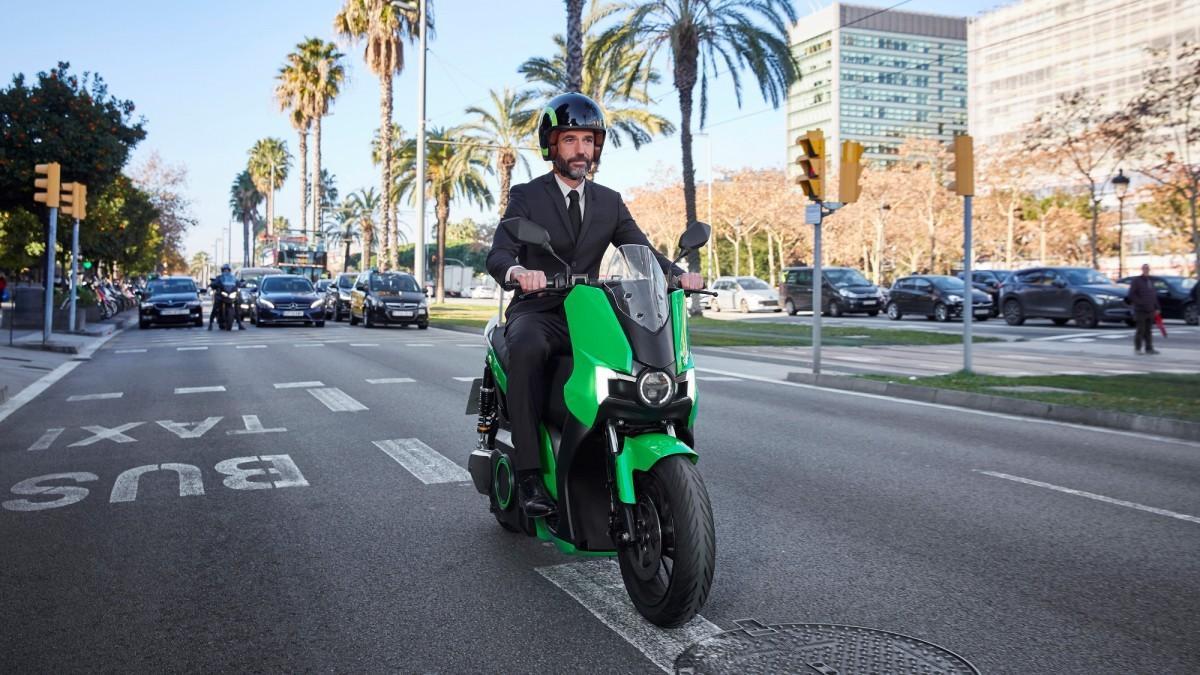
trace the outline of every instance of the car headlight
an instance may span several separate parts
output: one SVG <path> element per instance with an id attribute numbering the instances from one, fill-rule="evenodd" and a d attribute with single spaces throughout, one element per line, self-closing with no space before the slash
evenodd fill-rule
<path id="1" fill-rule="evenodd" d="M 675 390 L 675 382 L 668 374 L 660 370 L 654 370 L 648 369 L 641 374 L 637 381 L 637 391 L 640 401 L 648 406 L 657 408 L 666 405 L 673 397 Z"/>
<path id="2" fill-rule="evenodd" d="M 1111 303 L 1121 301 L 1124 299 L 1120 296 L 1107 294 L 1097 294 L 1096 297 L 1099 301 L 1106 303 Z"/>
<path id="3" fill-rule="evenodd" d="M 853 293 L 848 289 L 843 288 L 838 290 L 839 295 L 846 297 L 852 297 Z"/>
<path id="4" fill-rule="evenodd" d="M 349 301 L 351 297 L 349 293 L 347 292 L 343 292 L 339 291 L 338 296 L 340 300 L 342 300 Z"/>
<path id="5" fill-rule="evenodd" d="M 323 305 L 324 303 L 324 299 L 317 299 L 310 304 L 310 308 L 315 308 Z"/>
<path id="6" fill-rule="evenodd" d="M 947 296 L 947 301 L 954 303 L 960 302 L 963 300 L 962 296 L 952 294 Z"/>
<path id="7" fill-rule="evenodd" d="M 189 301 L 186 305 L 190 308 L 197 308 L 201 306 L 201 305 L 200 301 L 196 300 L 197 301 Z"/>
<path id="8" fill-rule="evenodd" d="M 140 308 L 144 310 L 151 309 L 155 306 L 152 302 L 144 302 L 140 304 Z"/>
<path id="9" fill-rule="evenodd" d="M 259 298 L 258 303 L 260 306 L 272 309 L 274 308 L 274 304 L 270 301 L 264 298 Z"/>

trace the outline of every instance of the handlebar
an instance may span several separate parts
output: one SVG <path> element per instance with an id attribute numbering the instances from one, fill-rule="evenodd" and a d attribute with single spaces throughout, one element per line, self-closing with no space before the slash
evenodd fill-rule
<path id="1" fill-rule="evenodd" d="M 582 275 L 574 275 L 569 279 L 563 279 L 560 274 L 547 279 L 547 287 L 526 293 L 520 292 L 521 288 L 519 283 L 515 281 L 509 281 L 501 284 L 501 290 L 517 292 L 513 300 L 546 293 L 570 291 L 576 285 L 600 286 L 602 282 L 598 280 L 588 279 Z M 698 289 L 694 290 L 683 289 L 686 297 L 696 294 L 717 297 L 717 293 L 709 290 Z M 678 286 L 670 283 L 669 290 L 680 290 Z"/>

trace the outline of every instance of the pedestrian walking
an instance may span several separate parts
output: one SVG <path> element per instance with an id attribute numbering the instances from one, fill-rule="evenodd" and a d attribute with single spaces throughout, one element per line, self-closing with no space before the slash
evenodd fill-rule
<path id="1" fill-rule="evenodd" d="M 1125 302 L 1132 306 L 1135 324 L 1135 353 L 1142 354 L 1144 345 L 1144 354 L 1151 355 L 1159 353 L 1152 346 L 1152 329 L 1155 318 L 1160 308 L 1156 290 L 1153 281 L 1150 277 L 1150 268 L 1148 264 L 1142 264 L 1142 274 L 1132 280 Z"/>

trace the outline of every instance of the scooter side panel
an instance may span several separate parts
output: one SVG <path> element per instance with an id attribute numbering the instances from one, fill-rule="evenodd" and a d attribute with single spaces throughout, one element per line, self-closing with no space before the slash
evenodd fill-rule
<path id="1" fill-rule="evenodd" d="M 616 478 L 618 497 L 623 503 L 635 504 L 634 471 L 649 471 L 657 462 L 666 457 L 679 454 L 686 455 L 694 464 L 698 459 L 698 454 L 678 438 L 654 432 L 625 438 L 621 453 L 616 458 Z"/>
<path id="2" fill-rule="evenodd" d="M 595 287 L 577 286 L 569 294 L 564 303 L 573 352 L 573 369 L 564 390 L 564 399 L 568 410 L 588 428 L 594 426 L 600 403 L 607 395 L 607 391 L 597 392 L 596 368 L 601 367 L 624 373 L 631 373 L 633 352 L 604 290 Z"/>
<path id="3" fill-rule="evenodd" d="M 695 365 L 691 349 L 685 293 L 681 290 L 676 290 L 671 293 L 670 299 L 677 374 L 693 369 Z M 692 400 L 692 405 L 687 424 L 689 429 L 693 428 L 698 405 L 698 393 L 694 377 L 689 380 L 689 396 Z"/>

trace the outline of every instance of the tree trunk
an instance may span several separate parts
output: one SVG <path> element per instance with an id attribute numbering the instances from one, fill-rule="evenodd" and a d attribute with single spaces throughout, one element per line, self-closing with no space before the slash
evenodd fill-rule
<path id="1" fill-rule="evenodd" d="M 777 284 L 777 280 L 775 259 L 773 241 L 773 236 L 771 231 L 767 229 L 767 243 L 769 274 L 769 284 L 774 288 Z"/>
<path id="2" fill-rule="evenodd" d="M 877 285 L 881 284 L 883 279 L 882 274 L 882 260 L 885 237 L 885 221 L 881 215 L 876 221 L 876 227 L 874 249 L 873 281 Z"/>
<path id="3" fill-rule="evenodd" d="M 252 230 L 249 218 L 242 218 L 243 228 L 243 267 L 250 267 L 250 260 L 251 254 L 250 249 L 252 237 Z"/>
<path id="4" fill-rule="evenodd" d="M 392 85 L 392 74 L 390 70 L 380 75 L 381 93 L 381 112 L 380 131 L 382 155 L 381 161 L 382 171 L 382 202 L 383 234 L 385 247 L 391 230 L 392 210 L 391 190 L 392 176 L 392 143 L 391 139 L 393 98 Z"/>
<path id="5" fill-rule="evenodd" d="M 733 246 L 734 259 L 733 276 L 738 276 L 740 272 L 740 237 L 735 238 L 725 235 L 725 239 L 730 242 Z"/>
<path id="6" fill-rule="evenodd" d="M 301 221 L 301 231 L 304 236 L 307 236 L 307 220 L 308 190 L 307 160 L 308 154 L 308 138 L 309 130 L 307 126 L 298 131 L 299 138 L 300 172 L 301 190 L 300 188 L 301 209 L 300 213 Z"/>
<path id="7" fill-rule="evenodd" d="M 267 204 L 267 221 L 265 225 L 265 230 L 268 238 L 272 237 L 274 233 L 274 191 L 273 186 L 269 186 L 266 196 Z"/>
<path id="8" fill-rule="evenodd" d="M 1049 264 L 1046 255 L 1046 219 L 1044 215 L 1039 220 L 1040 249 L 1039 251 L 1040 259 L 1039 264 L 1044 266 Z"/>
<path id="9" fill-rule="evenodd" d="M 565 0 L 567 15 L 566 37 L 567 41 L 567 57 L 566 61 L 567 73 L 567 87 L 569 91 L 578 92 L 582 91 L 582 78 L 583 56 L 582 51 L 583 39 L 581 25 L 581 18 L 583 7 L 583 0 Z"/>
<path id="10" fill-rule="evenodd" d="M 435 279 L 435 285 L 436 291 L 435 302 L 444 304 L 445 296 L 444 284 L 446 236 L 450 207 L 450 194 L 448 189 L 441 189 L 436 196 L 437 246 L 437 275 Z"/>
<path id="11" fill-rule="evenodd" d="M 362 240 L 361 238 L 362 253 L 360 257 L 360 271 L 365 271 L 371 269 L 371 263 L 372 251 L 374 244 L 374 223 L 364 223 L 362 227 Z"/>
<path id="12" fill-rule="evenodd" d="M 398 201 L 392 205 L 391 225 L 389 232 L 389 244 L 388 259 L 389 267 L 394 270 L 399 270 L 398 231 Z"/>
<path id="13" fill-rule="evenodd" d="M 348 261 L 350 253 L 351 244 L 351 240 L 347 239 L 345 242 L 345 250 L 343 264 L 343 273 L 347 272 L 348 266 Z"/>
<path id="14" fill-rule="evenodd" d="M 756 276 L 756 268 L 753 247 L 753 233 L 747 239 L 747 248 L 749 268 L 749 276 Z"/>
<path id="15" fill-rule="evenodd" d="M 323 185 L 321 174 L 321 117 L 317 116 L 313 122 L 314 143 L 313 156 L 314 154 L 312 196 L 314 231 L 323 239 L 323 223 L 321 203 Z"/>
<path id="16" fill-rule="evenodd" d="M 1014 254 L 1015 222 L 1015 210 L 1010 203 L 1007 213 L 1007 232 L 1006 255 L 1006 265 L 1010 270 L 1015 268 L 1013 266 L 1014 261 L 1013 254 Z"/>
<path id="17" fill-rule="evenodd" d="M 1098 253 L 1098 242 L 1097 238 L 1098 234 L 1099 199 L 1096 198 L 1095 191 L 1095 186 L 1093 183 L 1090 187 L 1092 196 L 1091 221 L 1090 242 L 1092 267 L 1096 270 L 1099 270 Z"/>
<path id="18" fill-rule="evenodd" d="M 1200 196 L 1200 181 L 1194 181 L 1189 195 L 1190 219 L 1192 238 L 1195 253 L 1196 263 L 1194 273 L 1200 276 L 1200 229 L 1198 229 L 1198 212 L 1197 201 Z"/>
<path id="19" fill-rule="evenodd" d="M 499 214 L 502 219 L 508 207 L 509 193 L 513 171 L 516 163 L 516 155 L 510 151 L 506 150 L 501 152 L 499 159 L 499 180 L 500 184 L 499 207 Z"/>
<path id="20" fill-rule="evenodd" d="M 712 246 L 713 264 L 714 268 L 711 272 L 710 276 L 714 279 L 720 276 L 720 269 L 721 269 L 719 257 L 719 247 L 715 244 L 718 242 L 714 241 L 710 241 L 710 246 Z"/>
<path id="21" fill-rule="evenodd" d="M 674 84 L 678 92 L 681 112 L 680 129 L 680 136 L 682 155 L 682 170 L 685 205 L 685 226 L 697 220 L 695 174 L 692 152 L 692 143 L 691 118 L 693 102 L 693 90 L 696 83 L 698 48 L 696 35 L 683 37 L 683 43 L 678 47 L 674 72 Z M 691 250 L 687 257 L 689 270 L 694 271 L 700 268 L 699 253 Z M 689 313 L 694 316 L 701 314 L 699 295 L 693 295 Z"/>

